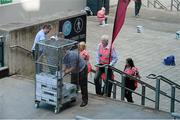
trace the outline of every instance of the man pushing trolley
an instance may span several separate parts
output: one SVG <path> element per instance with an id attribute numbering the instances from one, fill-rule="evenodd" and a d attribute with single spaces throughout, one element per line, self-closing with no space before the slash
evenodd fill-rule
<path id="1" fill-rule="evenodd" d="M 44 103 L 52 105 L 55 107 L 54 112 L 58 113 L 63 106 L 64 104 L 68 104 L 76 101 L 77 93 L 77 89 L 76 85 L 70 83 L 71 81 L 71 76 L 68 74 L 64 75 L 64 71 L 66 68 L 64 64 L 63 66 L 63 60 L 67 54 L 67 50 L 68 52 L 69 50 L 77 45 L 76 41 L 69 40 L 60 38 L 61 39 L 56 40 L 56 39 L 43 40 L 39 41 L 36 45 L 35 52 L 36 56 L 35 61 L 36 68 L 35 81 L 35 107 L 39 107 L 40 103 Z M 42 68 L 41 72 L 38 71 L 38 66 L 41 66 Z M 39 48 L 41 48 L 43 52 L 39 54 Z"/>

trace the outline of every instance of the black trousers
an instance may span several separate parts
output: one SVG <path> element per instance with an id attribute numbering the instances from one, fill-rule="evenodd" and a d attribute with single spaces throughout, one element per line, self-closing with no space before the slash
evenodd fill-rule
<path id="1" fill-rule="evenodd" d="M 104 67 L 100 67 L 96 72 L 94 80 L 95 86 L 95 88 L 96 94 L 100 95 L 104 95 L 102 94 L 106 93 L 108 97 L 111 97 L 112 85 L 114 85 L 110 82 L 108 80 L 106 84 L 105 82 L 105 89 L 102 89 L 102 81 L 101 76 L 104 72 L 105 74 L 105 68 Z M 113 73 L 111 69 L 108 69 L 108 77 L 107 75 L 108 79 L 109 80 L 113 80 L 112 77 Z M 106 89 L 107 86 L 107 91 L 105 91 Z"/>
<path id="2" fill-rule="evenodd" d="M 82 99 L 83 102 L 88 103 L 88 82 L 87 84 L 88 80 L 88 76 L 87 78 L 88 74 L 88 72 L 87 65 L 79 74 L 77 73 L 72 73 L 71 76 L 71 83 L 77 85 L 77 90 L 79 87 L 79 85 L 81 89 Z"/>
<path id="3" fill-rule="evenodd" d="M 135 1 L 135 16 L 139 14 L 141 6 L 141 3 L 142 5 L 141 1 Z"/>
<path id="4" fill-rule="evenodd" d="M 43 65 L 41 64 L 35 64 L 36 72 L 37 74 L 42 72 L 43 70 Z M 43 52 L 41 51 L 40 50 L 38 54 L 39 54 L 38 56 L 35 52 L 35 50 L 32 50 L 32 53 L 34 61 L 35 61 L 35 63 L 38 58 L 37 57 L 41 55 Z"/>
<path id="5" fill-rule="evenodd" d="M 125 90 L 125 98 L 126 98 L 128 102 L 132 102 L 133 104 L 132 92 L 128 90 Z"/>
<path id="6" fill-rule="evenodd" d="M 134 102 L 132 97 L 132 91 L 134 91 L 136 88 L 134 85 L 135 84 L 135 81 L 130 79 L 131 78 L 125 77 L 125 86 L 126 88 L 130 89 L 130 90 L 125 89 L 125 97 L 127 99 L 128 102 L 132 102 L 132 103 Z M 131 92 L 130 90 L 132 90 Z"/>
<path id="7" fill-rule="evenodd" d="M 32 50 L 32 54 L 34 61 L 35 59 L 35 50 Z"/>

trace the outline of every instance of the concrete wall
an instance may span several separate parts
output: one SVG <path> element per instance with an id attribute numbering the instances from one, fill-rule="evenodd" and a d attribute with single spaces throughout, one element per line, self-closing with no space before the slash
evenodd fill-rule
<path id="1" fill-rule="evenodd" d="M 44 23 L 39 23 L 41 24 L 29 26 L 6 32 L 8 35 L 5 42 L 5 66 L 8 66 L 10 74 L 15 74 L 15 73 L 28 76 L 33 74 L 35 70 L 34 62 L 33 61 L 32 54 L 30 53 L 32 45 L 34 41 L 34 37 L 39 30 L 40 30 L 40 25 L 41 27 Z M 49 34 L 48 35 L 48 36 L 52 36 L 55 33 L 57 33 L 59 24 L 59 20 L 57 20 L 48 22 L 50 24 L 54 27 L 53 28 Z M 11 47 L 14 46 L 17 45 L 29 50 L 29 52 L 24 50 L 17 47 Z"/>
<path id="2" fill-rule="evenodd" d="M 85 7 L 86 5 L 86 0 L 25 0 L 22 2 L 6 5 L 1 5 L 0 8 L 0 14 L 1 18 L 0 21 L 0 25 L 11 23 L 16 23 L 24 21 L 31 20 L 35 18 L 38 18 L 51 15 L 62 11 L 66 12 L 71 11 L 79 11 Z"/>
<path id="3" fill-rule="evenodd" d="M 21 24 L 11 24 L 0 26 L 0 35 L 2 35 L 6 37 L 5 41 L 4 39 L 5 47 L 4 45 L 5 53 L 4 51 L 5 57 L 4 55 L 5 64 L 9 69 L 10 74 L 14 74 L 16 73 L 18 74 L 30 76 L 33 75 L 33 74 L 35 70 L 34 62 L 32 57 L 31 50 L 34 40 L 34 38 L 37 33 L 45 23 L 47 23 L 51 24 L 53 28 L 48 35 L 48 37 L 52 36 L 53 35 L 59 31 L 59 22 L 64 19 L 66 19 L 70 17 L 76 17 L 81 16 L 86 14 L 82 13 L 73 13 L 71 14 L 65 14 L 67 15 L 59 14 L 58 16 L 50 17 L 50 19 L 45 20 L 41 22 L 42 21 L 36 21 L 31 23 Z M 15 46 L 19 46 L 22 48 L 17 47 L 13 47 Z"/>

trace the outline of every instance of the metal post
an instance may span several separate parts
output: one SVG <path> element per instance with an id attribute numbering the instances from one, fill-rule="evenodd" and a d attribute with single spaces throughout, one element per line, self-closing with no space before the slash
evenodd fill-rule
<path id="1" fill-rule="evenodd" d="M 4 65 L 4 39 L 3 38 L 5 37 L 1 36 L 0 37 L 0 67 L 3 67 Z"/>
<path id="2" fill-rule="evenodd" d="M 158 110 L 159 110 L 159 106 L 160 94 L 160 79 L 158 77 L 156 80 L 156 90 L 155 103 L 155 109 Z"/>
<path id="3" fill-rule="evenodd" d="M 122 77 L 122 81 L 121 94 L 121 100 L 123 100 L 124 102 L 125 92 L 125 79 L 126 75 L 123 74 Z"/>
<path id="4" fill-rule="evenodd" d="M 179 4 L 178 2 L 177 7 L 177 11 L 179 11 L 180 2 Z"/>
<path id="5" fill-rule="evenodd" d="M 143 83 L 142 88 L 142 94 L 141 101 L 141 105 L 145 105 L 145 95 L 146 91 L 146 87 Z"/>
<path id="6" fill-rule="evenodd" d="M 147 0 L 147 6 L 149 9 L 149 0 Z"/>
<path id="7" fill-rule="evenodd" d="M 171 0 L 171 12 L 173 9 L 173 0 Z"/>
<path id="8" fill-rule="evenodd" d="M 2 42 L 2 66 L 4 66 L 4 42 Z"/>
<path id="9" fill-rule="evenodd" d="M 113 99 L 116 99 L 116 86 L 117 88 L 115 81 L 113 84 Z"/>
<path id="10" fill-rule="evenodd" d="M 175 106 L 175 90 L 176 86 L 174 85 L 172 85 L 171 88 L 171 110 L 170 108 L 171 111 L 169 112 L 174 112 Z"/>
<path id="11" fill-rule="evenodd" d="M 108 94 L 108 88 L 109 84 L 108 79 L 108 66 L 106 66 L 105 69 L 105 77 L 106 75 L 105 80 L 105 95 L 107 98 Z"/>
<path id="12" fill-rule="evenodd" d="M 156 8 L 156 0 L 154 2 L 154 8 Z"/>

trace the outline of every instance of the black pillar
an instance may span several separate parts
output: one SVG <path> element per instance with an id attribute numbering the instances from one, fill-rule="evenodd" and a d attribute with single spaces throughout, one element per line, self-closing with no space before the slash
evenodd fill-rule
<path id="1" fill-rule="evenodd" d="M 106 10 L 106 15 L 110 14 L 109 13 L 109 3 L 110 5 L 109 1 L 111 0 L 104 0 L 104 6 Z"/>
<path id="2" fill-rule="evenodd" d="M 109 14 L 109 0 L 87 0 L 87 6 L 90 7 L 91 11 L 92 9 L 93 15 L 97 15 L 98 10 L 102 9 L 101 8 L 101 7 L 105 7 L 106 11 L 106 14 Z"/>

